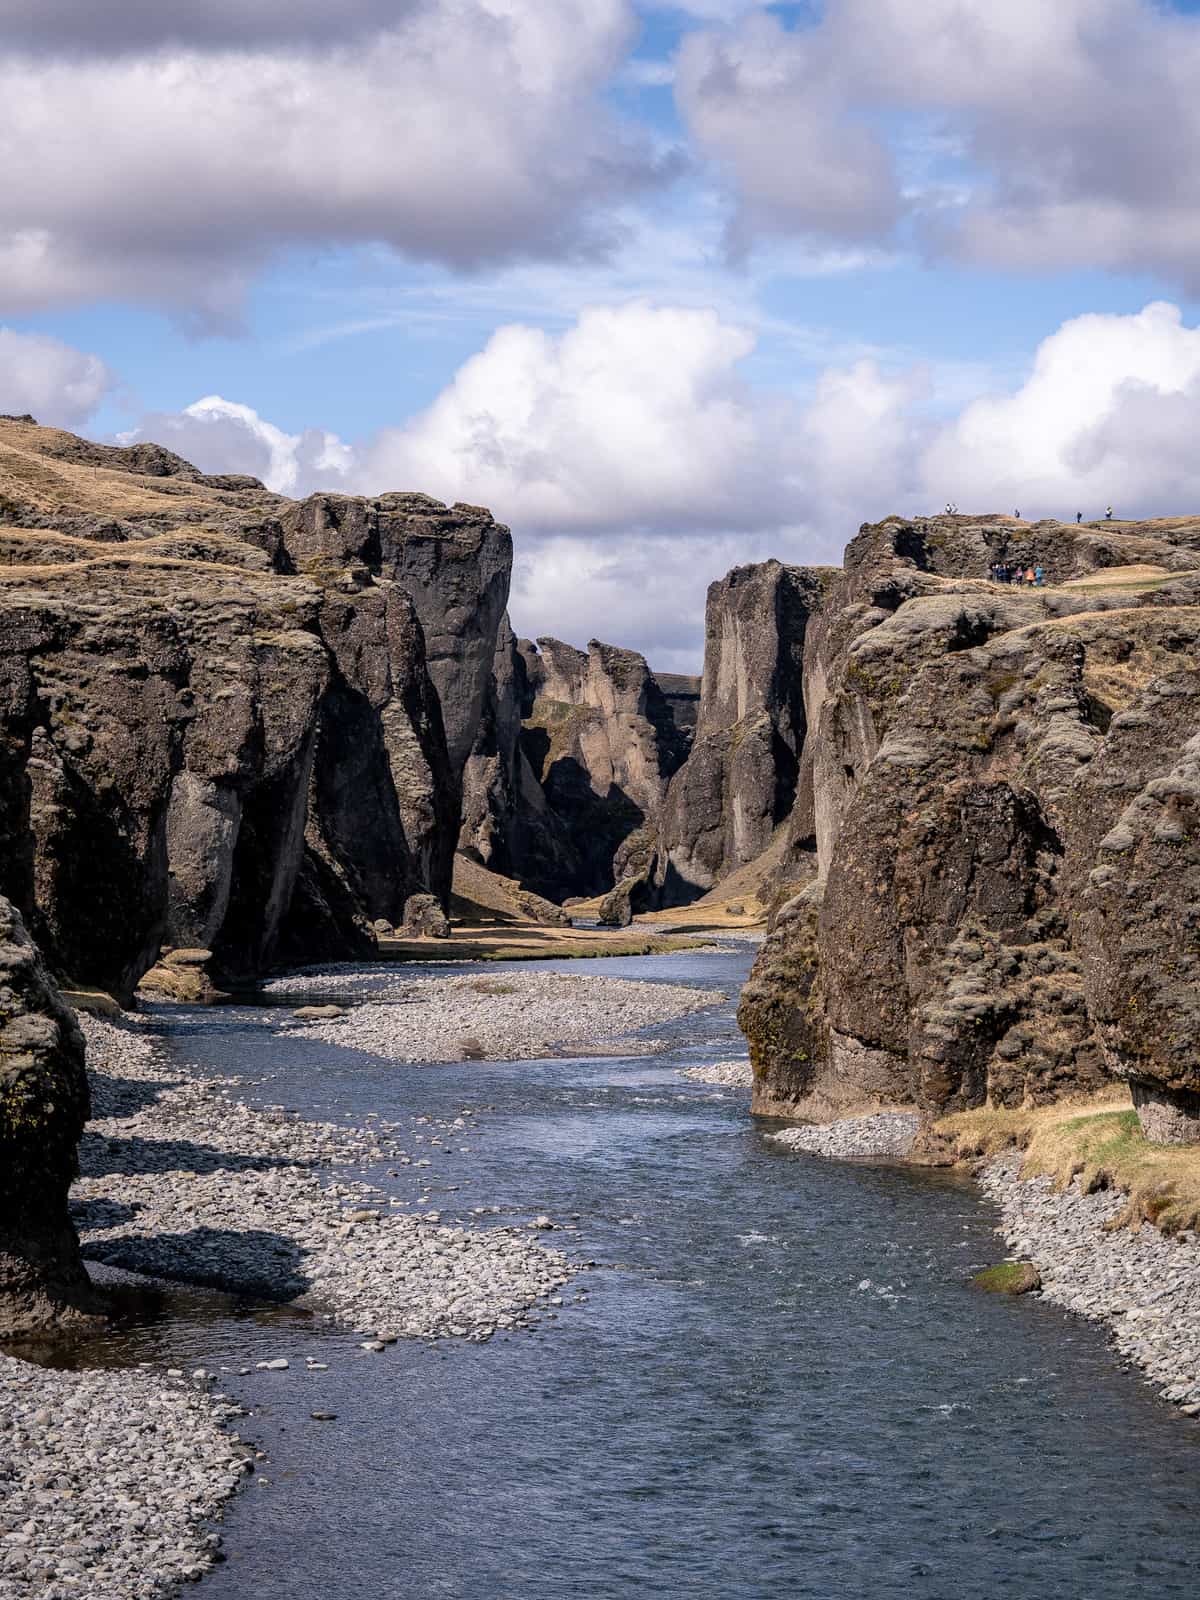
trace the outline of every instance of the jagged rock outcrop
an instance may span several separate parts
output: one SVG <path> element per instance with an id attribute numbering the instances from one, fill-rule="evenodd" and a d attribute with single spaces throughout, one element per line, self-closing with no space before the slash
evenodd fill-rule
<path id="1" fill-rule="evenodd" d="M 1131 1079 L 1148 1126 L 1190 1136 L 1200 1083 L 1187 1042 L 1198 988 L 1186 955 L 1189 918 L 1200 917 L 1200 880 L 1191 881 L 1193 768 L 1197 705 L 1185 667 L 1200 640 L 1195 578 L 1170 575 L 1197 568 L 1192 549 L 1152 550 L 1162 582 L 1156 587 L 1013 589 L 985 581 L 1015 529 L 1004 519 L 934 519 L 920 526 L 893 519 L 860 533 L 805 645 L 804 683 L 809 723 L 792 826 L 792 859 L 820 876 L 777 917 L 740 1007 L 757 1073 L 757 1110 L 818 1119 L 913 1103 L 928 1118 L 970 1105 L 1040 1103 L 1120 1075 Z M 1039 526 L 1016 533 L 1037 538 L 1040 563 L 1072 578 L 1094 570 L 1096 542 L 1085 530 Z M 1105 530 L 1106 565 L 1146 566 L 1146 541 Z"/>
<path id="2" fill-rule="evenodd" d="M 493 871 L 528 884 L 533 892 L 562 896 L 573 891 L 581 876 L 579 860 L 567 823 L 552 809 L 521 742 L 523 719 L 532 714 L 536 689 L 530 681 L 529 664 L 536 661 L 536 646 L 516 639 L 506 616 L 502 619 L 475 742 L 465 770 L 460 850 Z"/>
<path id="3" fill-rule="evenodd" d="M 833 574 L 830 570 L 788 566 L 774 560 L 734 570 L 708 589 L 704 667 L 697 725 L 689 756 L 671 783 L 659 826 L 654 881 L 663 904 L 683 904 L 765 851 L 775 828 L 789 816 L 793 806 L 806 729 L 802 666 L 810 621 L 822 611 Z"/>
<path id="4" fill-rule="evenodd" d="M 670 706 L 641 654 L 592 640 L 586 654 L 549 637 L 521 649 L 530 706 L 522 724 L 521 747 L 529 767 L 574 854 L 571 881 L 559 886 L 559 893 L 603 893 L 624 877 L 645 875 L 652 860 L 656 829 L 670 779 L 686 758 L 690 741 L 677 728 Z"/>
<path id="5" fill-rule="evenodd" d="M 21 422 L 0 424 L 0 838 L 0 886 L 23 910 L 53 969 L 126 998 L 163 949 L 210 950 L 209 985 L 222 986 L 280 961 L 363 954 L 374 948 L 373 921 L 399 922 L 413 893 L 449 897 L 463 767 L 492 662 L 511 561 L 510 535 L 477 507 L 446 508 L 422 495 L 318 496 L 296 505 L 248 479 L 210 476 L 151 446 L 115 451 Z"/>
<path id="6" fill-rule="evenodd" d="M 298 572 L 316 576 L 328 574 L 331 568 L 360 579 L 371 577 L 400 587 L 411 599 L 424 632 L 426 666 L 437 693 L 453 777 L 457 785 L 476 738 L 508 596 L 512 559 L 511 533 L 482 508 L 461 504 L 447 507 L 423 494 L 389 493 L 369 501 L 343 495 L 317 494 L 281 512 L 282 550 Z"/>
<path id="7" fill-rule="evenodd" d="M 52 987 L 38 955 L 13 905 L 0 897 L 0 1339 L 39 1335 L 96 1309 L 68 1210 L 68 1188 L 77 1171 L 77 1146 L 89 1109 L 83 1040 L 75 1020 Z"/>

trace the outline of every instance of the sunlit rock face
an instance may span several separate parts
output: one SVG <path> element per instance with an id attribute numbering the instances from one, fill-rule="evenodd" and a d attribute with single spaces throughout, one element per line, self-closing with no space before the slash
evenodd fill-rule
<path id="1" fill-rule="evenodd" d="M 820 1119 L 901 1104 L 918 1106 L 927 1121 L 955 1108 L 1039 1103 L 1125 1077 L 1151 1138 L 1194 1139 L 1200 1134 L 1200 1062 L 1193 924 L 1200 923 L 1199 702 L 1192 664 L 1200 634 L 1195 523 L 1183 521 L 1135 534 L 957 517 L 912 524 L 896 518 L 861 530 L 806 635 L 803 670 L 806 723 L 786 870 L 813 882 L 779 912 L 746 991 L 741 1014 L 756 1068 L 759 1111 Z M 1158 578 L 1112 587 L 997 586 L 989 573 L 1016 550 L 1061 582 L 1115 566 L 1157 566 Z"/>

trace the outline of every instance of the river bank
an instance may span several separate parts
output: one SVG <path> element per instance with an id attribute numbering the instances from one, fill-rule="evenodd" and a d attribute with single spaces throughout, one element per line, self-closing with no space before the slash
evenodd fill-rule
<path id="1" fill-rule="evenodd" d="M 1191 1229 L 1168 1236 L 1151 1225 L 1127 1226 L 1129 1196 L 1111 1186 L 1084 1193 L 1077 1179 L 1061 1189 L 1050 1175 L 1022 1176 L 1022 1154 L 1014 1150 L 967 1163 L 984 1193 L 1000 1210 L 999 1232 L 1016 1260 L 1034 1265 L 1040 1278 L 1039 1298 L 1104 1327 L 1122 1358 L 1140 1369 L 1162 1397 L 1194 1416 L 1200 1414 L 1200 1240 Z M 916 1113 L 897 1112 L 780 1130 L 768 1136 L 784 1148 L 833 1160 L 906 1159 L 919 1128 Z"/>
<path id="2" fill-rule="evenodd" d="M 1110 1189 L 1084 1194 L 1075 1180 L 1066 1190 L 1057 1190 L 1050 1176 L 1020 1177 L 1021 1156 L 1014 1152 L 983 1162 L 976 1173 L 982 1188 L 1001 1209 L 1001 1232 L 1014 1258 L 1034 1264 L 1041 1278 L 1040 1298 L 1105 1327 L 1120 1356 L 1140 1369 L 1163 1397 L 1193 1416 L 1200 1414 L 1200 1242 L 1191 1230 L 1169 1237 L 1152 1226 L 1114 1226 L 1126 1206 L 1126 1195 Z"/>
<path id="3" fill-rule="evenodd" d="M 556 1224 L 544 1214 L 519 1227 L 482 1226 L 490 1207 L 476 1205 L 473 1227 L 443 1225 L 434 1192 L 478 1129 L 470 1106 L 454 1117 L 317 1121 L 246 1096 L 244 1079 L 191 1068 L 186 1050 L 167 1052 L 175 1012 L 161 1008 L 114 1018 L 83 1015 L 94 1114 L 82 1141 L 71 1205 L 86 1259 L 154 1280 L 202 1285 L 232 1295 L 287 1304 L 362 1336 L 354 1354 L 384 1355 L 404 1339 L 480 1341 L 534 1325 L 538 1308 L 558 1304 L 574 1269 L 565 1255 L 541 1242 Z M 254 1460 L 232 1427 L 245 1409 L 212 1388 L 252 1369 L 63 1371 L 2 1355 L 0 1366 L 0 1595 L 55 1600 L 85 1594 L 130 1600 L 169 1595 L 219 1562 L 221 1539 L 211 1525 Z M 398 982 L 385 970 L 333 970 L 297 977 L 293 986 L 373 1001 L 348 1009 L 328 1043 L 393 1059 L 461 1061 L 467 1030 L 484 1036 L 488 1053 L 508 1059 L 589 1037 L 634 1054 L 662 1047 L 632 1034 L 712 1005 L 716 995 L 681 986 L 517 972 L 510 981 L 450 975 Z M 284 1033 L 320 1042 L 323 1032 L 278 1009 L 270 1019 Z M 411 1197 L 398 1197 L 378 1180 L 408 1171 L 421 1176 Z M 414 1048 L 397 1056 L 397 1034 L 411 1032 Z M 255 1366 L 287 1370 L 283 1357 Z M 328 1369 L 309 1356 L 310 1375 Z"/>

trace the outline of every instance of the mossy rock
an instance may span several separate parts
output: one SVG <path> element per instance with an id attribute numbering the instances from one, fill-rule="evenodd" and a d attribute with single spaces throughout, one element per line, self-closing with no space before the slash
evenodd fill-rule
<path id="1" fill-rule="evenodd" d="M 1020 1295 L 1041 1289 L 1041 1277 L 1036 1267 L 1026 1262 L 1007 1261 L 977 1273 L 972 1281 L 978 1287 L 988 1292 L 1012 1295 Z"/>

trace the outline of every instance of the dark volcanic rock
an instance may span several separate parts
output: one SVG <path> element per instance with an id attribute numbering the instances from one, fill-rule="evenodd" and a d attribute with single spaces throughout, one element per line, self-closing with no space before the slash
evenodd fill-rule
<path id="1" fill-rule="evenodd" d="M 1016 589 L 985 581 L 989 566 L 1014 539 L 1036 540 L 1040 563 L 1064 576 L 1099 565 L 1153 563 L 1170 572 L 1195 556 L 1105 532 L 1102 563 L 1090 531 L 1043 525 L 1024 531 L 1001 519 L 935 519 L 917 526 L 895 519 L 861 531 L 807 636 L 803 669 L 808 726 L 793 817 L 791 869 L 819 870 L 819 880 L 781 913 L 757 961 L 740 1008 L 756 1071 L 756 1110 L 822 1119 L 914 1103 L 928 1120 L 955 1108 L 1039 1103 L 1098 1086 L 1113 1072 L 1129 1079 L 1152 1137 L 1195 1138 L 1200 1131 L 1200 1072 L 1195 1065 L 1197 974 L 1188 966 L 1200 889 L 1191 861 L 1200 705 L 1188 663 L 1200 642 L 1200 611 L 1183 579 L 1160 592 Z"/>
<path id="2" fill-rule="evenodd" d="M 68 1188 L 77 1172 L 76 1149 L 89 1109 L 83 1039 L 73 1017 L 53 989 L 18 914 L 9 902 L 0 897 L 0 1339 L 44 1333 L 63 1321 L 95 1309 L 68 1209 Z"/>
<path id="3" fill-rule="evenodd" d="M 414 892 L 447 900 L 459 817 L 459 777 L 491 666 L 512 556 L 508 533 L 475 507 L 445 508 L 421 495 L 386 495 L 372 501 L 327 495 L 296 505 L 246 480 L 207 476 L 151 445 L 119 452 L 21 422 L 0 424 L 0 884 L 22 910 L 54 970 L 126 997 L 165 947 L 212 951 L 212 982 L 246 978 L 277 962 L 370 954 L 375 920 L 396 923 Z M 457 756 L 447 748 L 446 716 L 453 725 Z M 438 661 L 431 672 L 427 633 Z"/>
<path id="4" fill-rule="evenodd" d="M 793 806 L 806 729 L 802 668 L 806 636 L 811 619 L 822 610 L 832 575 L 824 569 L 794 567 L 773 561 L 737 569 L 710 587 L 707 598 L 705 657 L 698 721 L 689 757 L 670 785 L 659 829 L 655 881 L 664 904 L 681 904 L 700 895 L 722 877 L 760 855 Z"/>
<path id="5" fill-rule="evenodd" d="M 315 495 L 280 514 L 284 550 L 297 571 L 325 580 L 340 572 L 397 583 L 412 600 L 424 631 L 426 664 L 439 699 L 453 778 L 457 786 L 476 737 L 508 595 L 512 558 L 511 534 L 481 508 L 460 504 L 448 507 L 425 495 L 392 493 L 370 501 L 348 496 Z"/>
<path id="6" fill-rule="evenodd" d="M 311 586 L 179 563 L 169 571 L 116 559 L 15 576 L 0 589 L 0 677 L 5 745 L 5 823 L 23 844 L 0 864 L 4 891 L 29 913 L 40 944 L 55 970 L 127 997 L 164 945 L 209 947 L 234 972 L 256 972 L 271 960 L 299 864 L 319 705 L 328 681 L 328 656 L 310 628 L 318 608 Z"/>
<path id="7" fill-rule="evenodd" d="M 592 640 L 585 654 L 559 641 L 545 637 L 522 651 L 527 693 L 532 702 L 522 727 L 521 747 L 530 770 L 558 824 L 551 844 L 566 836 L 573 854 L 566 877 L 555 886 L 557 893 L 606 893 L 621 877 L 645 875 L 652 859 L 657 825 L 669 781 L 687 757 L 688 742 L 676 726 L 670 707 L 641 655 Z M 522 859 L 513 864 L 528 877 L 532 842 L 526 841 Z"/>

